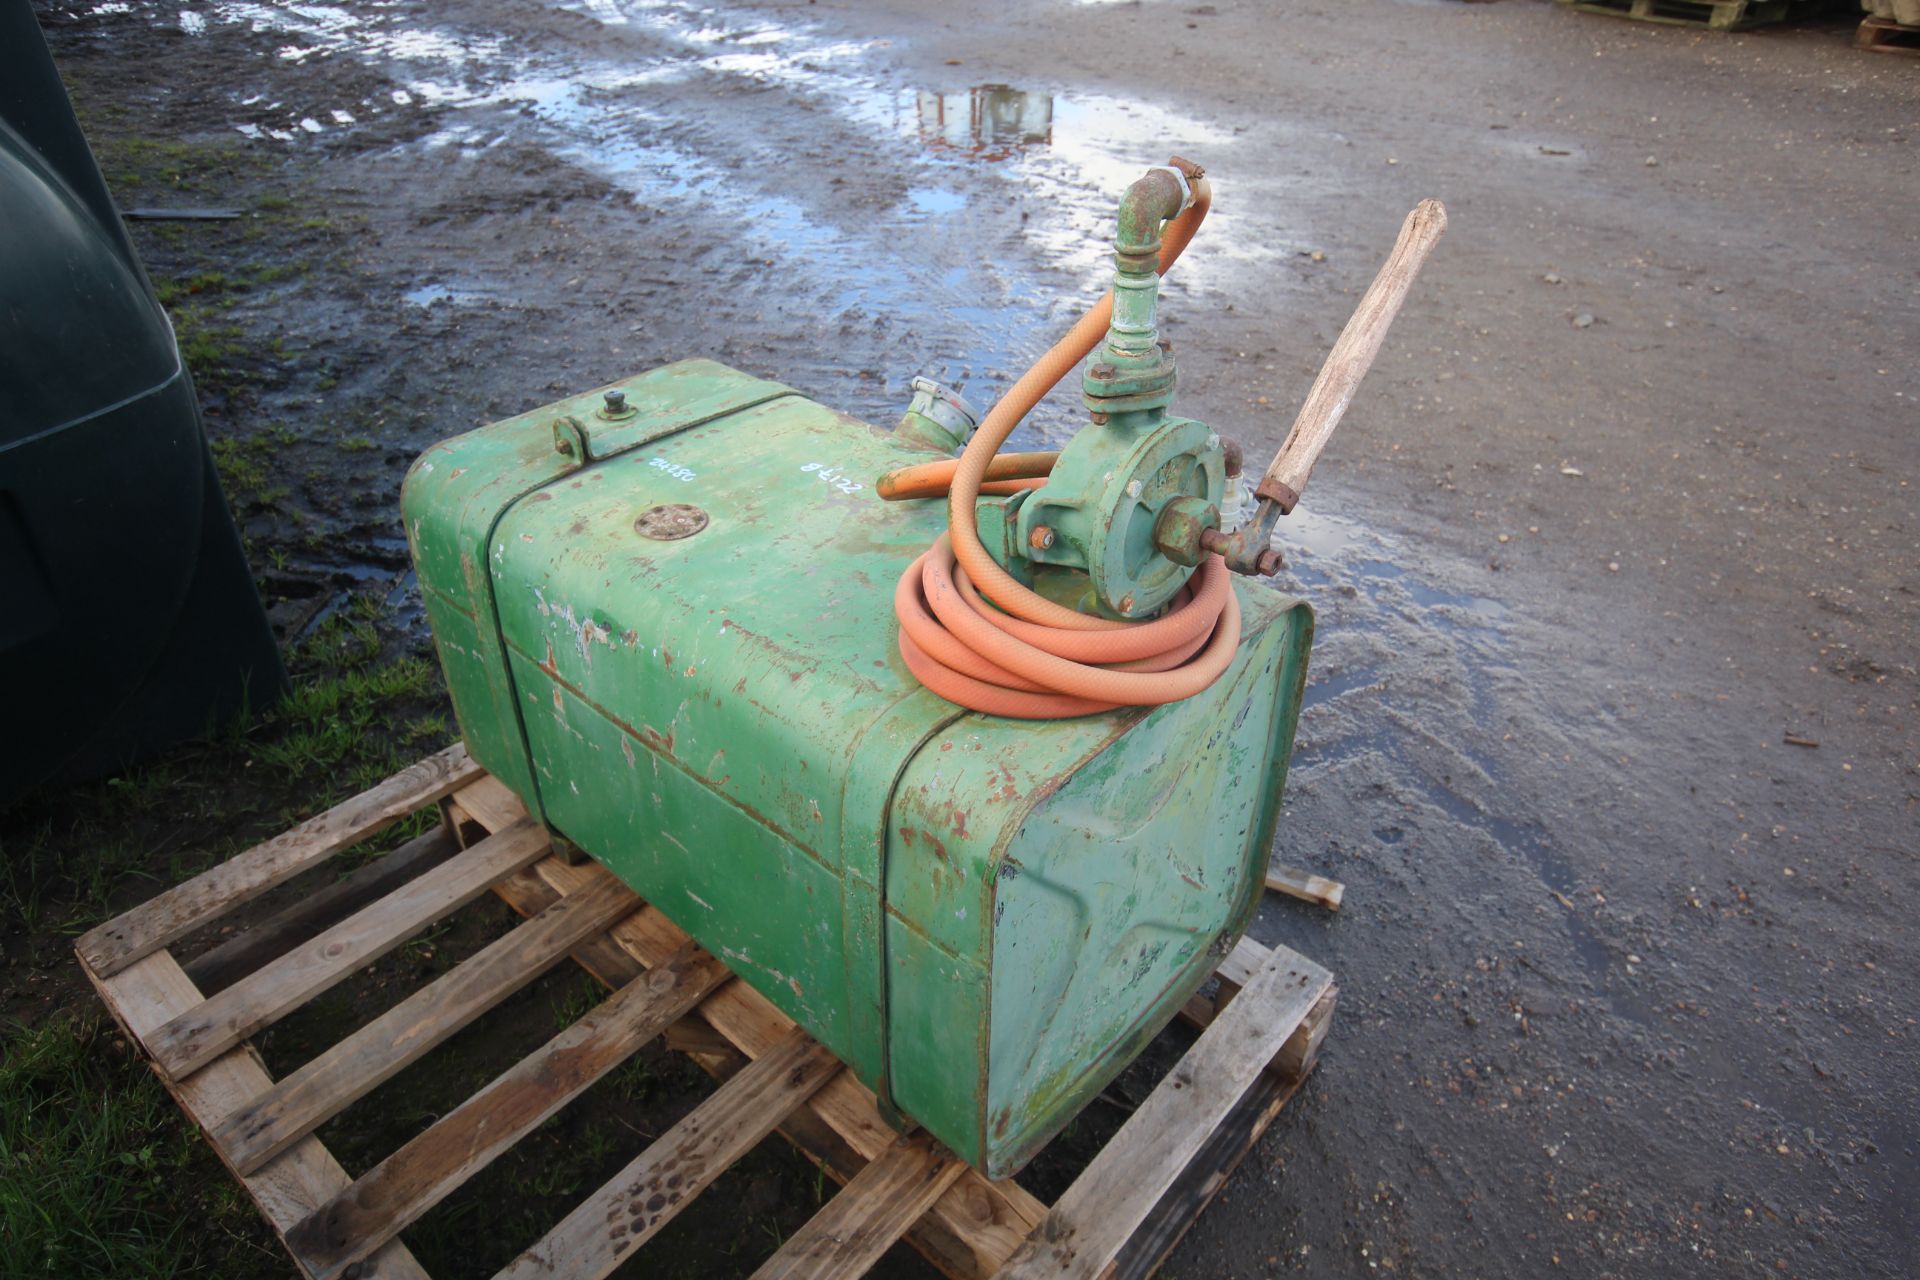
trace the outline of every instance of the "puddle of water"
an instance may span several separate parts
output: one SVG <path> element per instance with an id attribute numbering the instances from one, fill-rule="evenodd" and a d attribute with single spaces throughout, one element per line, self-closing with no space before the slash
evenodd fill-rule
<path id="1" fill-rule="evenodd" d="M 915 91 L 914 100 L 917 139 L 924 148 L 990 162 L 1004 160 L 1028 147 L 1052 143 L 1055 97 L 998 84 L 977 86 L 962 92 Z"/>
<path id="2" fill-rule="evenodd" d="M 442 283 L 433 283 L 420 286 L 405 292 L 402 296 L 405 303 L 425 309 L 443 303 L 455 306 L 476 306 L 495 300 L 495 295 L 488 291 L 476 289 L 459 289 Z"/>
<path id="3" fill-rule="evenodd" d="M 1389 761 L 1384 773 L 1457 826 L 1482 837 L 1529 868 L 1549 890 L 1571 899 L 1586 889 L 1579 872 L 1556 848 L 1545 824 L 1522 814 L 1496 812 L 1459 791 L 1429 760 L 1431 744 L 1401 730 L 1386 713 L 1396 710 L 1417 724 L 1432 717 L 1427 702 L 1436 683 L 1465 697 L 1466 705 L 1456 722 L 1491 728 L 1505 717 L 1498 678 L 1513 669 L 1511 613 L 1506 604 L 1438 581 L 1396 541 L 1351 518 L 1301 509 L 1281 521 L 1273 542 L 1289 559 L 1288 573 L 1303 595 L 1323 612 L 1319 640 L 1334 665 L 1329 675 L 1311 670 L 1302 712 L 1323 711 L 1311 721 L 1325 728 L 1303 733 L 1295 766 L 1306 775 L 1375 754 Z M 1592 988 L 1623 1016 L 1645 1022 L 1648 1013 L 1618 978 L 1616 957 L 1586 918 L 1571 909 L 1562 915 L 1570 948 L 1588 974 Z M 1499 754 L 1476 736 L 1439 744 L 1500 792 L 1504 772 Z M 1370 700 L 1359 715 L 1331 711 L 1341 698 L 1365 695 Z M 1399 843 L 1405 831 L 1388 824 L 1374 834 L 1385 844 Z"/>
<path id="4" fill-rule="evenodd" d="M 956 212 L 966 207 L 967 199 L 963 194 L 937 188 L 921 187 L 910 189 L 907 194 L 908 200 L 917 212 L 932 215 L 941 215 Z M 943 280 L 952 277 L 951 271 Z"/>

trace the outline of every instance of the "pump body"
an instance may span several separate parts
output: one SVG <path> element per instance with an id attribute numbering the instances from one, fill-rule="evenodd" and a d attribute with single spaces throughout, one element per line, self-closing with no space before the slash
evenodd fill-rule
<path id="1" fill-rule="evenodd" d="M 1172 1017 L 1243 931 L 1258 898 L 1298 715 L 1312 625 L 1310 610 L 1258 582 L 1237 581 L 1244 637 L 1230 670 L 1202 694 L 1169 705 L 1044 722 L 969 713 L 920 687 L 898 656 L 889 587 L 944 525 L 940 504 L 889 505 L 874 495 L 873 477 L 928 454 L 781 386 L 705 361 L 686 361 L 617 384 L 625 401 L 594 391 L 438 444 L 416 463 L 402 496 L 406 528 L 456 711 L 470 751 L 557 833 L 600 861 L 843 1059 L 878 1094 L 991 1178 L 1012 1174 Z"/>

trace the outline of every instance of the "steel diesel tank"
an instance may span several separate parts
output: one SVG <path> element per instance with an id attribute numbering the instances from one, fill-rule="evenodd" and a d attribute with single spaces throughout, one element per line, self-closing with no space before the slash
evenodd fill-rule
<path id="1" fill-rule="evenodd" d="M 1259 893 L 1299 707 L 1312 622 L 1308 608 L 1255 581 L 1235 580 L 1243 636 L 1229 668 L 1204 692 L 1176 703 L 1035 721 L 971 712 L 921 687 L 902 661 L 889 602 L 892 584 L 944 526 L 943 508 L 883 503 L 872 478 L 929 454 L 774 383 L 694 359 L 437 444 L 416 463 L 404 490 L 405 521 L 441 660 L 470 751 L 556 832 L 608 867 L 848 1063 L 876 1092 L 991 1177 L 1014 1172 L 1157 1033 L 1243 931 Z"/>

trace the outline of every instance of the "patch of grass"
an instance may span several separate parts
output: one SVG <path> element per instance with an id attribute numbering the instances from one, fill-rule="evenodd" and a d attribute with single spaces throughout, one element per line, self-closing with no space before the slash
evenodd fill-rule
<path id="1" fill-rule="evenodd" d="M 89 130 L 89 138 L 100 166 L 121 205 L 139 204 L 138 194 L 179 193 L 217 199 L 228 198 L 242 177 L 263 176 L 275 163 L 270 154 L 235 139 L 184 141 L 130 135 L 113 130 Z M 255 197 L 254 208 L 266 208 L 266 201 L 282 197 Z"/>
<path id="2" fill-rule="evenodd" d="M 245 354 L 241 328 L 222 322 L 216 309 L 207 305 L 182 303 L 171 308 L 176 338 L 183 358 L 197 383 L 202 387 L 229 390 L 247 381 L 247 375 L 235 366 Z"/>
<path id="3" fill-rule="evenodd" d="M 9 1276 L 115 1275 L 153 1277 L 232 1274 L 259 1270 L 277 1261 L 271 1240 L 231 1182 L 180 1117 L 157 1080 L 137 1062 L 97 1013 L 61 1016 L 37 1028 L 11 1027 L 0 1060 L 0 1273 Z"/>
<path id="4" fill-rule="evenodd" d="M 263 498 L 273 490 L 269 483 L 269 465 L 274 459 L 273 445 L 265 436 L 257 435 L 246 438 L 220 437 L 209 442 L 221 483 L 231 505 L 239 512 L 256 505 L 268 505 Z"/>
<path id="5" fill-rule="evenodd" d="M 381 642 L 376 624 L 369 617 L 337 614 L 327 619 L 294 651 L 293 660 L 307 674 L 274 715 L 281 732 L 256 747 L 255 759 L 268 769 L 296 775 L 347 767 L 349 779 L 369 787 L 408 762 L 398 748 L 400 739 L 387 732 L 392 705 L 427 698 L 438 688 L 439 673 L 432 663 L 416 655 L 380 662 Z"/>
<path id="6" fill-rule="evenodd" d="M 219 271 L 207 271 L 182 279 L 163 279 L 155 283 L 155 294 L 164 305 L 172 306 L 184 297 L 203 294 L 224 292 L 229 286 L 228 278 Z"/>
<path id="7" fill-rule="evenodd" d="M 219 308 L 229 308 L 237 304 L 242 296 L 259 287 L 300 279 L 312 271 L 312 262 L 303 259 L 252 264 L 231 275 L 221 271 L 204 271 L 185 277 L 156 281 L 155 291 L 160 301 L 170 307 L 188 297 L 216 300 Z"/>
<path id="8" fill-rule="evenodd" d="M 606 989 L 584 972 L 577 975 L 562 997 L 557 1000 L 552 1008 L 556 1030 L 563 1030 L 572 1025 L 601 1003 L 607 997 Z"/>
<path id="9" fill-rule="evenodd" d="M 361 452 L 372 451 L 378 448 L 376 442 L 364 434 L 356 434 L 343 437 L 339 442 L 339 446 L 343 451 L 352 452 Z"/>

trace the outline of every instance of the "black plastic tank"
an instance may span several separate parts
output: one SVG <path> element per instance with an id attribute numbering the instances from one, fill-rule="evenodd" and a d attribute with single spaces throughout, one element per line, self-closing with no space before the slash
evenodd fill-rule
<path id="1" fill-rule="evenodd" d="M 0 4 L 0 677 L 0 804 L 39 782 L 102 774 L 281 697 L 287 684 L 281 660 L 216 476 L 194 393 L 168 321 L 136 256 L 73 112 L 28 4 Z"/>

